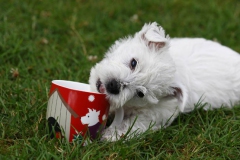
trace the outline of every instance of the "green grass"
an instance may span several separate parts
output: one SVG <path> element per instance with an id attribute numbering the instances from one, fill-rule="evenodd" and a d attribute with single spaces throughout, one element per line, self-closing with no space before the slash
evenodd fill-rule
<path id="1" fill-rule="evenodd" d="M 59 0 L 18 0 L 0 0 L 0 159 L 105 159 L 109 160 L 118 159 L 240 159 L 240 106 L 236 107 L 232 110 L 222 109 L 211 111 L 197 110 L 191 113 L 179 116 L 170 127 L 153 133 L 149 131 L 124 143 L 121 141 L 113 143 L 105 142 L 96 142 L 85 147 L 66 143 L 61 143 L 57 140 L 48 140 L 46 133 L 46 120 L 45 120 L 48 95 L 51 79 L 63 79 L 88 83 L 90 69 L 96 62 L 100 61 L 110 45 L 117 39 L 140 30 L 144 22 L 156 21 L 163 26 L 168 34 L 172 37 L 204 37 L 208 39 L 214 39 L 235 50 L 240 52 L 240 0 L 234 0 L 225 1 L 219 0 L 188 1 L 172 0 L 135 1 L 109 0 L 104 1 L 84 0 L 67 1 Z M 88 60 L 89 55 L 97 56 L 96 60 Z M 11 68 L 15 69 L 15 74 L 10 73 Z M 132 19 L 133 15 L 138 15 L 137 19 Z"/>

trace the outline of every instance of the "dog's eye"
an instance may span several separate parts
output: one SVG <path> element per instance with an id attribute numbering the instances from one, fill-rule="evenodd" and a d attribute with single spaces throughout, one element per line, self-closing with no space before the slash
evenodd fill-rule
<path id="1" fill-rule="evenodd" d="M 130 66 L 131 70 L 134 70 L 137 65 L 137 61 L 133 58 L 130 62 Z"/>

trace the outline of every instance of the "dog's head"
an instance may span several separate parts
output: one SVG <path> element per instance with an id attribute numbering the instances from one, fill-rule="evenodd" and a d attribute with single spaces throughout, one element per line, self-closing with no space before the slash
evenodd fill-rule
<path id="1" fill-rule="evenodd" d="M 109 50 L 106 54 L 104 59 L 94 67 L 92 68 L 89 81 L 92 90 L 95 91 L 106 94 L 110 102 L 111 106 L 118 108 L 123 106 L 126 104 L 137 106 L 144 106 L 147 104 L 156 104 L 161 98 L 171 94 L 175 91 L 169 86 L 172 82 L 175 71 L 175 66 L 168 52 L 169 44 L 169 37 L 165 35 L 164 29 L 156 24 L 158 23 L 153 23 L 151 24 L 145 24 L 142 29 L 133 36 L 118 40 Z"/>

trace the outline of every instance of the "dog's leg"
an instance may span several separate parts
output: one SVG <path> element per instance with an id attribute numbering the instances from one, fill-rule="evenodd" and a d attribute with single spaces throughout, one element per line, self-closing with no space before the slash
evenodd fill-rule
<path id="1" fill-rule="evenodd" d="M 102 138 L 104 140 L 114 141 L 119 140 L 122 136 L 126 136 L 126 134 L 129 130 L 131 128 L 130 133 L 130 137 L 134 135 L 133 132 L 137 133 L 141 133 L 146 131 L 152 125 L 153 125 L 151 129 L 156 130 L 156 129 L 160 129 L 161 127 L 165 127 L 171 124 L 174 119 L 179 115 L 179 110 L 177 106 L 178 101 L 175 99 L 171 99 L 173 100 L 163 101 L 161 102 L 157 105 L 146 107 L 132 107 L 130 108 L 126 107 L 124 108 L 125 112 L 124 118 L 122 124 L 114 128 L 110 127 L 104 130 Z"/>

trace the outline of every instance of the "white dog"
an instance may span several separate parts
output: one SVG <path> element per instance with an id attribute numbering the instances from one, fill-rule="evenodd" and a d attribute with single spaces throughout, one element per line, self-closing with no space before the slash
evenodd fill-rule
<path id="1" fill-rule="evenodd" d="M 125 134 L 135 120 L 132 131 L 144 132 L 148 129 L 151 122 L 154 123 L 153 129 L 158 129 L 167 126 L 182 112 L 188 112 L 194 109 L 195 104 L 202 98 L 202 103 L 207 103 L 204 109 L 211 109 L 223 107 L 231 107 L 240 101 L 240 55 L 234 51 L 218 43 L 200 38 L 188 38 L 170 39 L 168 35 L 166 36 L 163 28 L 157 25 L 157 23 L 153 23 L 144 25 L 141 31 L 137 32 L 133 37 L 131 36 L 118 40 L 109 50 L 102 61 L 92 68 L 89 81 L 92 90 L 107 94 L 111 107 L 111 112 L 122 106 L 125 114 L 122 124 L 115 128 L 111 127 L 107 128 L 103 134 L 103 138 L 114 141 L 118 139 Z"/>

